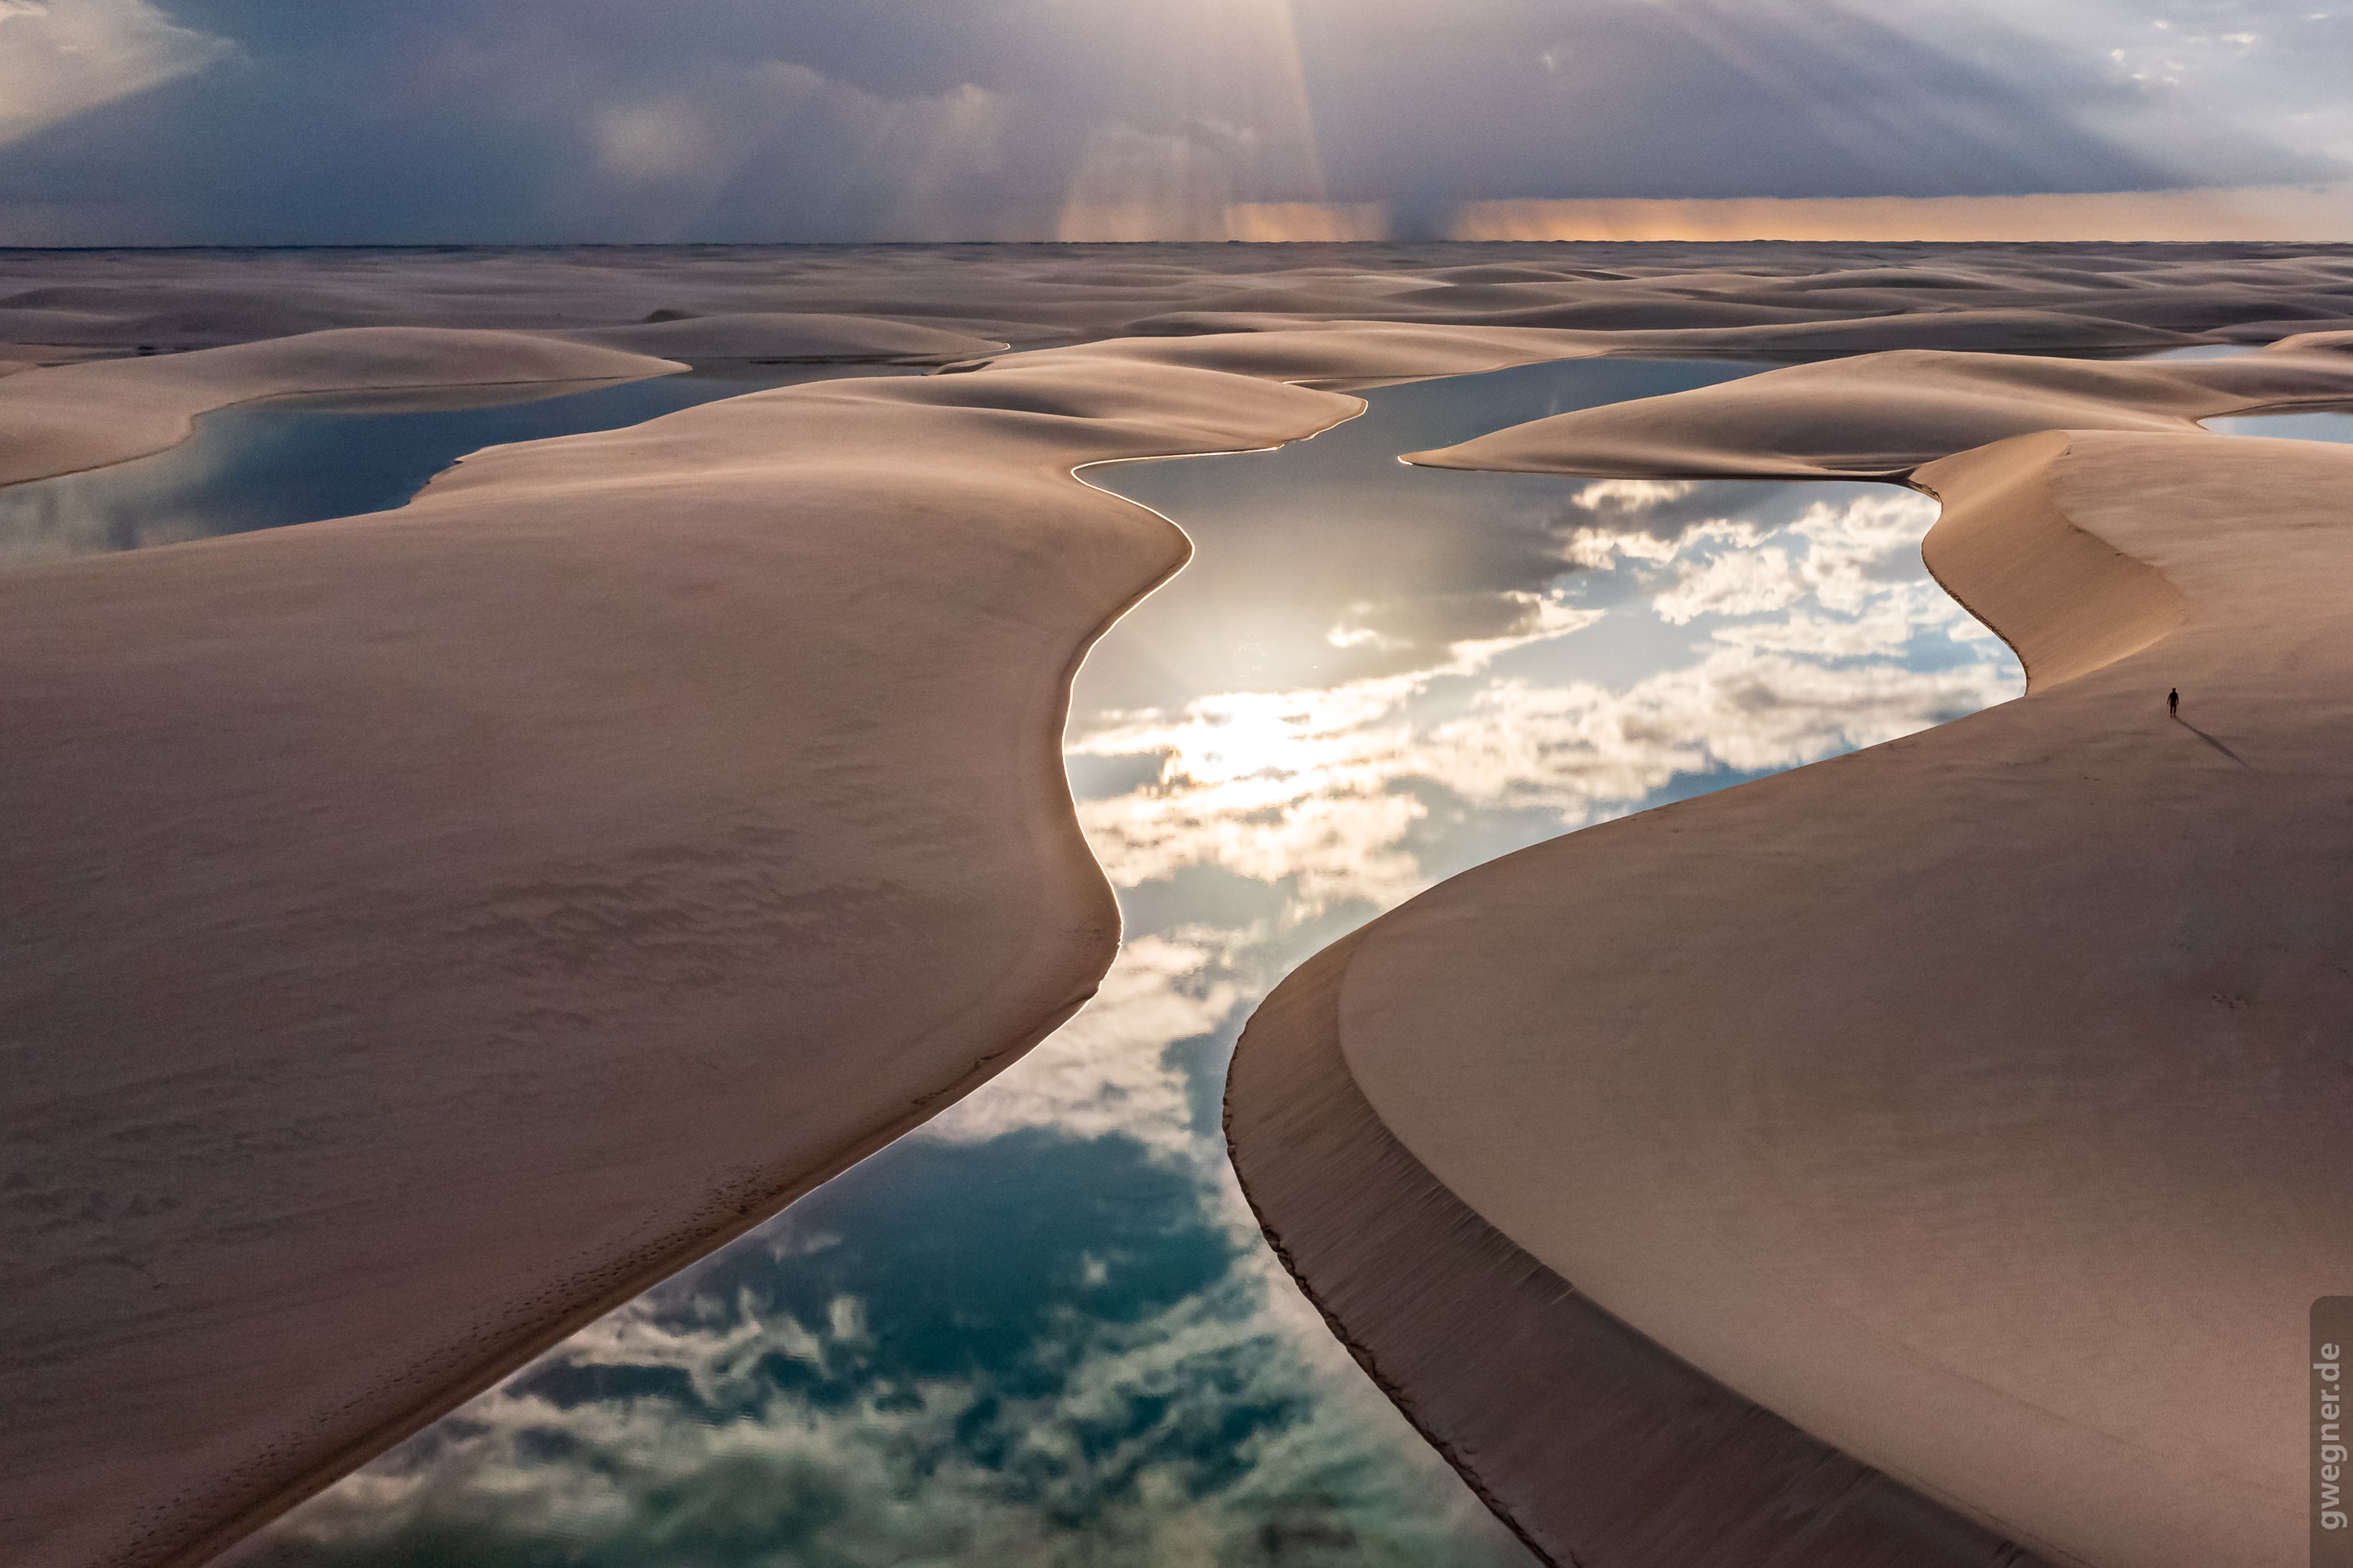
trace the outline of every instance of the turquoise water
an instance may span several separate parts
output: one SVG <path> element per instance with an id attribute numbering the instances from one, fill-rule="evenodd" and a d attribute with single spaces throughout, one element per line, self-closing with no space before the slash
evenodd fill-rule
<path id="1" fill-rule="evenodd" d="M 1078 678 L 1067 742 L 1081 821 L 1122 897 L 1127 940 L 1097 1002 L 998 1080 L 733 1245 L 606 1319 L 268 1530 L 239 1558 L 306 1568 L 860 1568 L 887 1564 L 1383 1564 L 1504 1568 L 1530 1561 L 1341 1351 L 1265 1247 L 1230 1177 L 1218 1128 L 1224 1065 L 1250 1007 L 1293 964 L 1358 923 L 1455 870 L 1572 828 L 1923 727 L 2018 693 L 2015 662 L 1926 579 L 1916 553 L 1931 504 L 1892 486 L 1609 482 L 1409 469 L 1394 456 L 1564 409 L 1717 381 L 1764 367 L 1697 362 L 1587 361 L 1371 391 L 1366 416 L 1280 452 L 1099 467 L 1087 479 L 1161 509 L 1196 537 L 1197 561 L 1112 631 Z M 543 405 L 444 412 L 406 471 L 456 443 L 514 439 L 504 423 Z M 298 489 L 363 432 L 314 430 L 279 470 Z M 247 520 L 299 511 L 248 469 L 233 515 Z"/>

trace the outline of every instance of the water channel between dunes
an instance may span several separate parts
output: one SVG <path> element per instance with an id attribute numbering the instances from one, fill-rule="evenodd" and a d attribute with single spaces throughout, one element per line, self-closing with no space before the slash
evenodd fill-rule
<path id="1" fill-rule="evenodd" d="M 1920 729 L 2018 694 L 2023 681 L 2010 652 L 1933 585 L 1918 557 L 1934 503 L 1886 484 L 1602 481 L 1414 470 L 1393 456 L 1575 408 L 1692 387 L 1767 368 L 1723 362 L 1583 360 L 1371 390 L 1365 416 L 1280 451 L 1094 467 L 1083 477 L 1176 519 L 1198 544 L 1191 566 L 1113 628 L 1077 679 L 1066 741 L 1076 810 L 1124 906 L 1126 943 L 1096 1003 L 1001 1078 L 727 1248 L 596 1324 L 241 1547 L 234 1560 L 324 1568 L 948 1563 L 1524 1563 L 1529 1559 L 1349 1361 L 1266 1249 L 1231 1178 L 1218 1126 L 1225 1060 L 1250 1009 L 1292 966 L 1348 929 L 1451 873 L 1566 831 Z M 166 484 L 132 464 L 74 478 L 70 502 L 19 501 L 18 559 L 248 526 L 216 509 L 203 524 L 141 525 L 172 512 Z M 223 422 L 189 471 L 232 471 L 255 516 L 296 521 L 298 491 L 410 415 L 311 413 L 321 425 L 265 462 Z M 440 444 L 513 440 L 514 409 L 437 410 Z M 368 504 L 396 504 L 448 453 Z"/>

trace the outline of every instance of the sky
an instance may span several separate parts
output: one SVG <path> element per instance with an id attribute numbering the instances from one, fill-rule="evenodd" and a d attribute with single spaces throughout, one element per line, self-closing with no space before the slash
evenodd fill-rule
<path id="1" fill-rule="evenodd" d="M 1611 223 L 1626 237 L 1736 237 L 1803 221 L 1976 225 L 2100 212 L 2257 238 L 2353 238 L 2353 0 L 0 0 L 0 244 L 100 244 L 1538 238 Z"/>

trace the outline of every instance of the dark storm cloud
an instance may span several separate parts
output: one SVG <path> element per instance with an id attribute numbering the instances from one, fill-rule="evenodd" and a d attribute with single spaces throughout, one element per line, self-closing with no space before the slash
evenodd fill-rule
<path id="1" fill-rule="evenodd" d="M 2258 5 L 2201 5 L 2175 26 L 2080 25 L 2061 42 L 1948 7 L 1674 0 L 1134 0 L 1121 5 L 1062 0 L 362 0 L 305 7 L 248 0 L 48 0 L 45 12 L 10 2 L 0 20 L 0 73 L 36 74 L 44 38 L 75 19 L 132 41 L 116 88 L 0 150 L 0 239 L 154 242 L 1053 238 L 1077 208 L 1132 207 L 1186 234 L 1232 202 L 1391 202 L 1408 228 L 1437 227 L 1453 203 L 1504 197 L 1933 195 L 2158 188 L 2329 178 L 2337 165 L 2258 135 L 2241 34 L 2313 25 Z M 2162 46 L 2234 82 L 2246 113 L 2205 101 L 2166 69 Z"/>
<path id="2" fill-rule="evenodd" d="M 2294 156 L 2175 102 L 2164 147 L 2149 144 L 2155 93 L 2084 52 L 2060 56 L 2046 44 L 1987 24 L 1938 17 L 1939 41 L 1841 6 L 1754 0 L 1611 0 L 1570 8 L 1539 0 L 1470 0 L 1440 16 L 1420 0 L 1305 0 L 1303 43 L 1337 197 L 1378 194 L 1426 204 L 1458 201 L 1473 189 L 1500 197 L 1953 196 L 2143 189 L 2325 176 L 2325 163 Z"/>

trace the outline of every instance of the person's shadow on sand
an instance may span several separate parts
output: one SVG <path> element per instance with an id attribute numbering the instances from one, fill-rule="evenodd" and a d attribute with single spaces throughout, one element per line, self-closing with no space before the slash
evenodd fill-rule
<path id="1" fill-rule="evenodd" d="M 2169 692 L 2168 700 L 2169 715 L 2175 723 L 2189 730 L 2208 745 L 2244 768 L 2252 766 L 2225 744 L 2179 715 L 2179 696 L 2178 688 Z"/>

